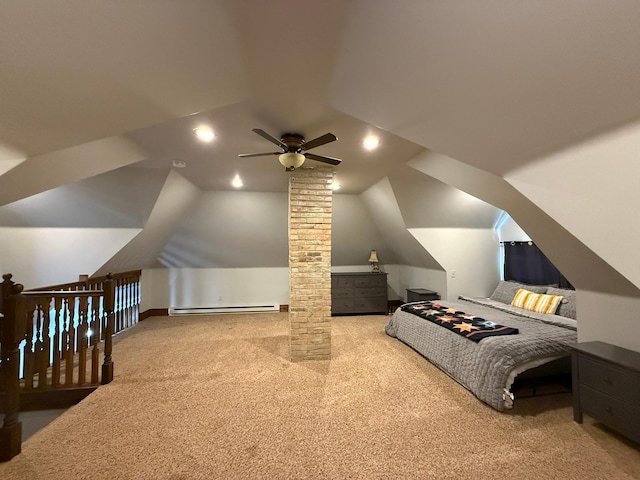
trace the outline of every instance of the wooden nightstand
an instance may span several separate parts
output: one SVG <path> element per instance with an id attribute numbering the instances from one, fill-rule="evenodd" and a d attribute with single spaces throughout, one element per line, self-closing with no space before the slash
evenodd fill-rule
<path id="1" fill-rule="evenodd" d="M 575 345 L 572 354 L 573 412 L 575 422 L 582 423 L 584 413 L 640 444 L 640 353 L 601 342 L 586 342 Z"/>
<path id="2" fill-rule="evenodd" d="M 431 301 L 441 299 L 437 292 L 421 288 L 412 288 L 410 289 L 406 289 L 407 295 L 407 302 Z"/>

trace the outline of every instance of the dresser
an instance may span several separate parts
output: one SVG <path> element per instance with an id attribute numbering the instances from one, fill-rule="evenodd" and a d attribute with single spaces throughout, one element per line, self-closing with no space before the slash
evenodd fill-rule
<path id="1" fill-rule="evenodd" d="M 573 410 L 574 420 L 581 424 L 583 419 L 583 414 L 587 414 L 603 424 L 640 444 L 640 353 L 602 342 L 584 342 L 575 345 L 572 354 Z"/>
<path id="2" fill-rule="evenodd" d="M 357 272 L 331 273 L 332 286 L 331 293 L 332 304 L 331 309 L 332 315 L 365 314 L 387 314 L 388 310 L 387 281 L 387 274 L 383 272 L 379 273 Z"/>

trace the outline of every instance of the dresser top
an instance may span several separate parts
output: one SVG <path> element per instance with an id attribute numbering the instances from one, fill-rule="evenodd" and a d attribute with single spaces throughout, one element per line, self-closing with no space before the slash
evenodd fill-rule
<path id="1" fill-rule="evenodd" d="M 603 342 L 596 341 L 590 342 L 581 342 L 573 346 L 573 349 L 584 354 L 603 359 L 622 367 L 637 371 L 640 371 L 640 352 L 630 350 Z"/>

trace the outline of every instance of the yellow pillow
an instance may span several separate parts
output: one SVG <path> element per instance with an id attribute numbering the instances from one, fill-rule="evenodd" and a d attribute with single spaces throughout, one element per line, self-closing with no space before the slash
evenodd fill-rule
<path id="1" fill-rule="evenodd" d="M 554 314 L 563 298 L 562 296 L 545 294 L 539 294 L 523 289 L 518 289 L 511 303 L 514 306 L 539 313 Z"/>

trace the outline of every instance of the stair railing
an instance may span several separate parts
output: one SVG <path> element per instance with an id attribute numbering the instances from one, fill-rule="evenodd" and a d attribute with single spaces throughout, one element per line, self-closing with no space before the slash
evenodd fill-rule
<path id="1" fill-rule="evenodd" d="M 107 384 L 113 380 L 112 340 L 116 324 L 117 281 L 111 274 L 93 283 L 85 282 L 84 288 L 55 289 L 24 291 L 22 286 L 11 281 L 12 275 L 6 274 L 0 289 L 0 393 L 0 412 L 5 413 L 0 433 L 0 461 L 7 461 L 21 452 L 21 427 L 19 411 L 68 407 L 76 403 L 93 391 L 101 384 Z M 122 320 L 121 325 L 127 325 L 133 317 L 131 304 L 136 302 L 130 301 L 120 310 L 127 321 Z M 133 284 L 126 275 L 120 278 L 120 287 Z M 104 361 L 100 370 L 99 359 L 101 347 L 104 354 Z M 99 284 L 101 289 L 91 289 Z"/>
<path id="2" fill-rule="evenodd" d="M 115 317 L 114 326 L 114 333 L 118 333 L 137 324 L 139 320 L 139 309 L 141 297 L 140 281 L 141 275 L 141 270 L 130 271 L 113 274 L 109 274 L 115 283 L 114 298 L 114 313 Z M 29 291 L 43 291 L 47 290 L 66 291 L 95 290 L 103 290 L 103 284 L 108 276 L 90 277 L 83 275 L 79 281 L 37 288 Z"/>

